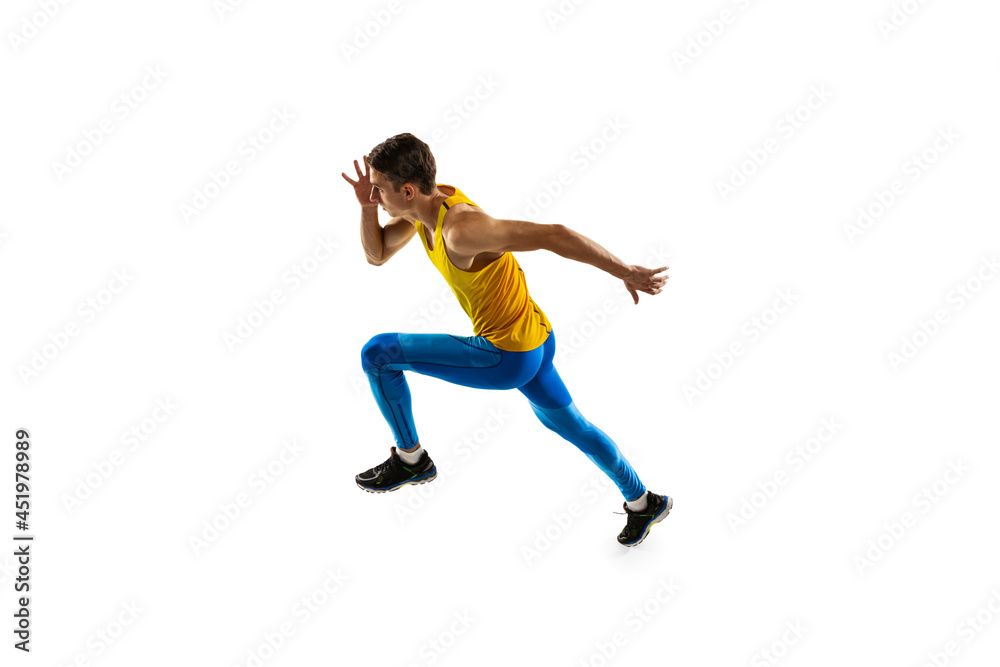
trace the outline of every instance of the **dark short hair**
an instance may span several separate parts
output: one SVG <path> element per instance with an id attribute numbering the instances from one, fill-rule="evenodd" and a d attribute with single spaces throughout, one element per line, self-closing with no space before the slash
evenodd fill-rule
<path id="1" fill-rule="evenodd" d="M 385 175 L 392 185 L 395 192 L 398 192 L 403 184 L 408 182 L 416 184 L 420 192 L 428 195 L 432 193 L 436 184 L 436 162 L 428 145 L 410 133 L 404 133 L 389 138 L 372 149 L 368 156 L 368 163 L 375 170 Z"/>

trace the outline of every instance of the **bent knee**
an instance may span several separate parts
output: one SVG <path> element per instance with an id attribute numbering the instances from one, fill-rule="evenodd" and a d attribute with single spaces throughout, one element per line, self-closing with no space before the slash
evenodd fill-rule
<path id="1" fill-rule="evenodd" d="M 373 336 L 363 347 L 361 353 L 362 368 L 366 372 L 376 370 L 388 363 L 401 360 L 401 348 L 397 333 L 383 333 Z"/>
<path id="2" fill-rule="evenodd" d="M 541 422 L 549 429 L 561 434 L 570 435 L 582 435 L 592 430 L 592 426 L 579 412 L 573 403 L 557 408 L 547 408 L 531 403 L 532 409 Z"/>

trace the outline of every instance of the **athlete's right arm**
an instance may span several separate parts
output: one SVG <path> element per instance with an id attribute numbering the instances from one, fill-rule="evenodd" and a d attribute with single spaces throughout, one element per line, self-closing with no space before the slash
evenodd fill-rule
<path id="1" fill-rule="evenodd" d="M 363 156 L 366 171 L 362 172 L 356 159 L 354 164 L 358 178 L 356 182 L 343 173 L 343 178 L 351 185 L 362 210 L 361 221 L 361 238 L 364 251 L 368 262 L 379 267 L 386 262 L 408 242 L 417 233 L 413 223 L 399 217 L 391 219 L 383 228 L 378 221 L 378 203 L 373 198 L 367 156 Z"/>
<path id="2" fill-rule="evenodd" d="M 394 255 L 405 246 L 416 233 L 415 224 L 401 217 L 393 217 L 383 228 L 378 221 L 378 206 L 366 206 L 362 209 L 361 226 L 361 239 L 368 263 L 377 266 L 383 265 Z"/>

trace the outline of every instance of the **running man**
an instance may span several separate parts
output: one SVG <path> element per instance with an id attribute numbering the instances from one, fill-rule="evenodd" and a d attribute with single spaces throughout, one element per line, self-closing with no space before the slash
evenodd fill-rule
<path id="1" fill-rule="evenodd" d="M 356 485 L 369 492 L 379 493 L 434 480 L 437 469 L 418 437 L 411 409 L 411 395 L 403 371 L 411 371 L 468 387 L 499 390 L 517 389 L 527 398 L 535 415 L 545 426 L 576 446 L 616 483 L 624 497 L 627 524 L 618 536 L 620 544 L 633 547 L 644 540 L 652 525 L 665 518 L 674 504 L 671 497 L 648 492 L 614 441 L 581 414 L 552 363 L 556 347 L 552 325 L 529 295 L 524 274 L 512 253 L 544 249 L 569 259 L 590 264 L 622 280 L 637 305 L 638 293 L 659 294 L 669 276 L 658 276 L 669 267 L 653 269 L 627 264 L 590 239 L 562 225 L 493 219 L 454 186 L 436 183 L 436 162 L 427 144 L 407 132 L 385 140 L 364 157 L 364 173 L 355 159 L 356 181 L 341 175 L 352 185 L 361 208 L 361 241 L 369 264 L 381 267 L 417 234 L 429 258 L 443 276 L 473 324 L 474 336 L 464 337 L 446 334 L 381 333 L 371 338 L 361 350 L 362 365 L 380 409 L 396 440 L 388 460 L 356 476 Z M 379 205 L 392 217 L 383 228 L 378 221 Z"/>

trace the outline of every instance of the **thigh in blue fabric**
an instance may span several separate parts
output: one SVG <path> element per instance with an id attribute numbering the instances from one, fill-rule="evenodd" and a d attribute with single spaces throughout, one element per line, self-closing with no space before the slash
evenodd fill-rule
<path id="1" fill-rule="evenodd" d="M 384 337 L 377 347 L 368 356 L 382 362 L 375 365 L 386 370 L 409 370 L 468 387 L 487 389 L 511 389 L 519 387 L 535 376 L 542 358 L 542 347 L 526 352 L 512 352 L 501 350 L 484 337 L 464 337 L 447 334 L 421 334 L 400 333 L 396 334 L 382 334 L 372 339 L 369 346 L 377 339 Z"/>

